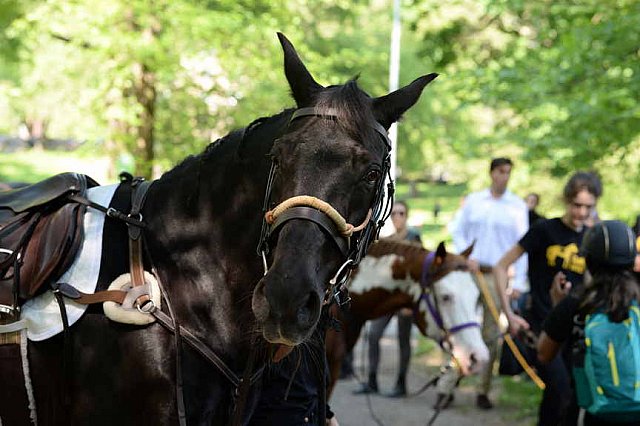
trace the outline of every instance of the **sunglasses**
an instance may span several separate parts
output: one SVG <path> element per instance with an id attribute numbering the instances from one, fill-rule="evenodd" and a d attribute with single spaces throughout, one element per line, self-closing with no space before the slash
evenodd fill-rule
<path id="1" fill-rule="evenodd" d="M 401 216 L 405 216 L 406 214 L 406 212 L 402 211 L 392 211 L 391 214 L 393 216 L 397 215 Z"/>

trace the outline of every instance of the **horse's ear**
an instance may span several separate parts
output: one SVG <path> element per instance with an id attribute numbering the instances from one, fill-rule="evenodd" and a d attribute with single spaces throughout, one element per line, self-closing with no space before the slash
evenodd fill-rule
<path id="1" fill-rule="evenodd" d="M 460 255 L 466 258 L 468 258 L 472 252 L 475 244 L 475 239 L 470 246 L 462 252 L 461 251 Z"/>
<path id="2" fill-rule="evenodd" d="M 447 255 L 446 247 L 444 242 L 440 242 L 436 250 L 436 252 L 434 260 L 434 265 L 438 266 L 443 263 Z"/>
<path id="3" fill-rule="evenodd" d="M 403 115 L 402 114 L 417 102 L 425 86 L 439 75 L 435 73 L 432 73 L 418 78 L 408 85 L 384 96 L 373 99 L 374 116 L 386 130 Z"/>
<path id="4" fill-rule="evenodd" d="M 314 95 L 324 88 L 315 81 L 299 57 L 293 45 L 282 33 L 278 32 L 277 34 L 284 52 L 284 64 L 285 74 L 290 86 L 294 100 L 299 108 L 309 106 L 311 106 Z"/>

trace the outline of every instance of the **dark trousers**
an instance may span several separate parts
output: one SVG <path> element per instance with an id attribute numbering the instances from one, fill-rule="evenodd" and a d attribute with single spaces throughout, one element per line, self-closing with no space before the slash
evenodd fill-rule
<path id="1" fill-rule="evenodd" d="M 412 316 L 397 315 L 398 327 L 398 338 L 400 354 L 398 378 L 402 380 L 406 378 L 411 356 L 411 350 L 410 337 L 412 322 Z M 369 331 L 369 346 L 368 350 L 369 360 L 369 375 L 376 375 L 380 357 L 380 348 L 379 341 L 383 334 L 385 329 L 393 315 L 388 315 L 371 321 Z"/>
<path id="2" fill-rule="evenodd" d="M 546 386 L 539 408 L 538 421 L 537 425 L 544 426 L 555 426 L 563 423 L 567 409 L 573 397 L 570 382 L 570 373 L 560 353 L 549 364 L 542 364 L 537 361 L 537 355 L 535 350 L 531 348 L 527 348 L 529 359 L 536 360 L 534 363 L 539 376 L 544 382 Z"/>

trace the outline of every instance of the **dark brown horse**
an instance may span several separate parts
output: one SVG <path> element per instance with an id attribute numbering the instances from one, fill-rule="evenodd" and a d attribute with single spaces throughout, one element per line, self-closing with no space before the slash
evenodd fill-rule
<path id="1" fill-rule="evenodd" d="M 101 306 L 93 305 L 70 328 L 67 340 L 61 334 L 47 340 L 29 342 L 29 355 L 38 420 L 40 425 L 127 425 L 226 424 L 236 408 L 236 391 L 245 392 L 246 407 L 237 422 L 246 422 L 259 396 L 259 385 L 248 387 L 274 350 L 276 359 L 309 338 L 318 321 L 323 303 L 333 295 L 329 283 L 343 265 L 357 263 L 386 215 L 383 201 L 390 146 L 385 130 L 416 102 L 434 75 L 424 76 L 386 96 L 371 98 L 354 81 L 325 88 L 314 80 L 285 36 L 279 35 L 284 52 L 284 69 L 296 106 L 271 117 L 262 118 L 208 146 L 204 152 L 190 157 L 150 185 L 141 211 L 128 219 L 143 219 L 144 269 L 155 274 L 173 305 L 173 313 L 163 301 L 164 326 L 157 322 L 147 326 L 116 323 L 104 316 Z M 104 225 L 103 259 L 96 291 L 105 290 L 112 281 L 129 270 L 127 225 L 110 214 Z M 109 206 L 124 213 L 131 211 L 131 184 L 121 184 Z M 179 326 L 184 340 L 179 352 L 170 329 Z M 212 365 L 208 360 L 217 357 L 223 364 Z M 176 358 L 182 351 L 182 360 L 176 367 Z M 187 409 L 179 407 L 182 395 Z"/>
<path id="2" fill-rule="evenodd" d="M 442 242 L 434 253 L 413 243 L 388 240 L 380 240 L 372 245 L 350 282 L 351 308 L 346 312 L 335 309 L 342 324 L 341 331 L 329 330 L 326 337 L 327 356 L 330 367 L 330 381 L 328 389 L 330 395 L 335 385 L 345 353 L 353 350 L 365 322 L 393 313 L 403 308 L 411 308 L 414 313 L 414 322 L 422 334 L 441 343 L 446 337 L 452 346 L 452 350 L 465 372 L 476 371 L 488 358 L 488 351 L 482 339 L 477 318 L 476 309 L 479 292 L 466 267 L 466 260 L 471 251 L 471 247 L 459 255 L 447 252 Z"/>

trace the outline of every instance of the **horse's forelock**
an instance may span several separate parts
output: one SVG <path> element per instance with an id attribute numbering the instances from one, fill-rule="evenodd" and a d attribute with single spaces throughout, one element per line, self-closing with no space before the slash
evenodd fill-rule
<path id="1" fill-rule="evenodd" d="M 315 108 L 317 112 L 321 114 L 326 113 L 337 114 L 336 121 L 343 131 L 350 135 L 353 139 L 361 142 L 373 138 L 375 132 L 371 129 L 370 125 L 375 119 L 371 106 L 371 98 L 363 91 L 359 88 L 355 79 L 343 85 L 331 86 L 319 93 L 316 100 Z"/>

